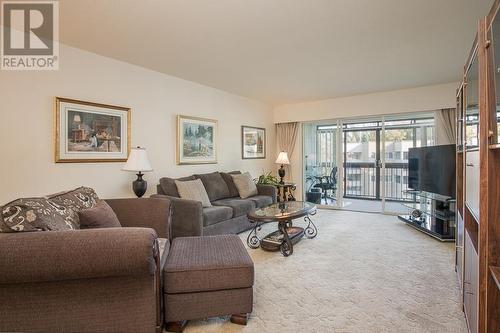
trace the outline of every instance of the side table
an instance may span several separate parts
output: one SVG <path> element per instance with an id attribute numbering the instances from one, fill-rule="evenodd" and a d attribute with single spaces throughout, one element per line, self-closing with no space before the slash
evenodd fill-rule
<path id="1" fill-rule="evenodd" d="M 294 183 L 285 183 L 283 184 L 279 184 L 275 185 L 277 189 L 277 201 L 280 202 L 292 201 L 296 201 L 296 200 L 294 196 L 294 192 L 296 188 L 296 184 Z"/>

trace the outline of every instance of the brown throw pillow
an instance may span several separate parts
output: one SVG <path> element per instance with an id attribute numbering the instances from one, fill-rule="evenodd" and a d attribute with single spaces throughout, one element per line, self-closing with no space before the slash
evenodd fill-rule
<path id="1" fill-rule="evenodd" d="M 80 229 L 86 229 L 103 228 L 122 227 L 116 215 L 112 209 L 105 201 L 101 200 L 92 208 L 87 209 L 83 210 L 78 213 L 80 222 Z"/>

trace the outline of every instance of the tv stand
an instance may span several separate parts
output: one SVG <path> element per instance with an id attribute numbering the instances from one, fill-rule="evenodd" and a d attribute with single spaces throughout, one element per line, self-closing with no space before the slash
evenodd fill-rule
<path id="1" fill-rule="evenodd" d="M 399 215 L 398 218 L 410 226 L 431 236 L 443 242 L 451 242 L 455 240 L 455 199 L 432 193 L 420 191 L 406 191 L 405 193 L 413 195 L 415 200 L 411 203 L 403 203 L 403 205 L 409 209 L 409 214 L 405 215 Z"/>

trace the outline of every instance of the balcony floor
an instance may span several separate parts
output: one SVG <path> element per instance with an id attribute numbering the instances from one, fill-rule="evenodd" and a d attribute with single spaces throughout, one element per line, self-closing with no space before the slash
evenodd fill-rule
<path id="1" fill-rule="evenodd" d="M 351 211 L 372 212 L 382 212 L 382 201 L 374 200 L 359 199 L 343 198 L 343 205 L 342 209 Z M 407 207 L 403 206 L 401 202 L 386 201 L 385 206 L 385 212 L 390 213 L 407 214 L 409 210 Z M 327 206 L 335 206 L 335 201 L 330 199 L 329 198 Z M 322 200 L 322 204 L 324 204 L 324 200 Z"/>

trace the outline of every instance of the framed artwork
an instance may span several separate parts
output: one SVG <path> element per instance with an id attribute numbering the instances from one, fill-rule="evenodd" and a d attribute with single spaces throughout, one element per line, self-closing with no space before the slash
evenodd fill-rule
<path id="1" fill-rule="evenodd" d="M 126 161 L 130 151 L 131 133 L 131 108 L 101 104 L 56 97 L 55 102 L 55 163 L 112 162 L 121 162 Z"/>
<path id="2" fill-rule="evenodd" d="M 217 140 L 218 122 L 216 120 L 178 115 L 177 118 L 177 164 L 204 164 L 217 163 Z"/>
<path id="3" fill-rule="evenodd" d="M 242 126 L 242 159 L 266 159 L 266 132 L 265 128 L 261 128 L 248 126 Z"/>

